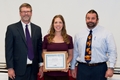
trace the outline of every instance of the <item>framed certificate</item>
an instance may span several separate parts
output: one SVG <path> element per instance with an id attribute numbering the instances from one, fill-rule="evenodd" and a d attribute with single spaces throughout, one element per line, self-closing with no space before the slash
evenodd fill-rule
<path id="1" fill-rule="evenodd" d="M 43 67 L 44 71 L 44 72 L 49 71 L 59 71 L 67 68 L 67 63 L 66 65 L 67 61 L 66 63 L 67 59 L 67 51 L 52 51 L 50 52 L 43 52 L 44 68 Z"/>

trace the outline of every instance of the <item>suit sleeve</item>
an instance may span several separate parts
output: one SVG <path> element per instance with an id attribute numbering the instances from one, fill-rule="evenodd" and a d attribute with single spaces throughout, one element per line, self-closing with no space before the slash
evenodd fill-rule
<path id="1" fill-rule="evenodd" d="M 7 27 L 7 28 L 5 40 L 5 56 L 7 68 L 13 68 L 14 67 L 13 64 L 13 41 L 14 43 L 13 39 L 14 41 L 13 37 L 12 30 L 10 26 Z"/>
<path id="2" fill-rule="evenodd" d="M 38 42 L 38 46 L 39 58 L 39 63 L 43 62 L 42 55 L 42 37 L 41 28 L 39 26 L 39 32 L 40 36 Z"/>

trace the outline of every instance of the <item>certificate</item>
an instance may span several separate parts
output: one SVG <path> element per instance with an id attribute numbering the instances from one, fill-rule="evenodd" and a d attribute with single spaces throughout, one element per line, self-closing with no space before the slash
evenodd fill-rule
<path id="1" fill-rule="evenodd" d="M 66 69 L 67 63 L 66 65 L 67 57 L 67 52 L 65 51 L 54 51 L 50 52 L 43 52 L 44 56 L 43 61 L 44 59 L 44 71 L 59 71 L 63 69 Z"/>

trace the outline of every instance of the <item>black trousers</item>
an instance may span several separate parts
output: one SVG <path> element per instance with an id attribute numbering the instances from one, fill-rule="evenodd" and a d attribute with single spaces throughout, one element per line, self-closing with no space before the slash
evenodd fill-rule
<path id="1" fill-rule="evenodd" d="M 77 80 L 107 80 L 107 78 L 105 78 L 105 74 L 107 70 L 107 64 L 105 63 L 93 66 L 89 66 L 89 65 L 83 63 L 79 63 L 78 65 L 77 76 Z"/>
<path id="2" fill-rule="evenodd" d="M 26 71 L 24 75 L 16 75 L 14 80 L 37 80 L 37 74 L 33 74 L 32 65 L 28 65 Z M 11 79 L 9 78 L 9 80 L 13 80 Z"/>
<path id="3" fill-rule="evenodd" d="M 44 80 L 69 80 L 69 76 L 54 76 L 44 75 Z"/>

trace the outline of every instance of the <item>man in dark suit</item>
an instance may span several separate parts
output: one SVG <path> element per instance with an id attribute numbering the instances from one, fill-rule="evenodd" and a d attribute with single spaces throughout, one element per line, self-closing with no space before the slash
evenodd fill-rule
<path id="1" fill-rule="evenodd" d="M 9 80 L 37 80 L 37 75 L 38 71 L 41 71 L 41 68 L 39 68 L 40 64 L 40 62 L 42 62 L 41 54 L 42 52 L 42 39 L 41 28 L 38 26 L 30 22 L 32 14 L 32 9 L 31 5 L 27 3 L 23 3 L 19 8 L 19 11 L 21 19 L 19 22 L 9 25 L 7 28 L 5 40 L 5 51 L 6 63 L 8 70 L 8 72 Z M 26 26 L 27 24 L 27 28 Z"/>

